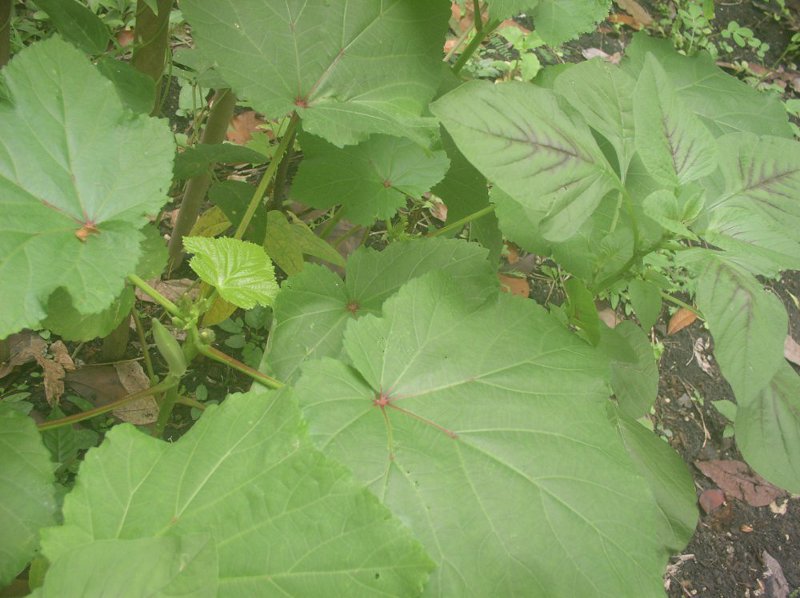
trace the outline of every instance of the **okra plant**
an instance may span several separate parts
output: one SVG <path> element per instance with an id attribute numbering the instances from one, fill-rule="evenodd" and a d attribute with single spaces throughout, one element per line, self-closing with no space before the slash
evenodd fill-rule
<path id="1" fill-rule="evenodd" d="M 254 388 L 207 409 L 187 434 L 171 444 L 127 424 L 116 425 L 84 459 L 73 487 L 58 501 L 49 455 L 32 418 L 0 402 L 1 583 L 9 583 L 32 561 L 28 578 L 33 595 L 411 595 L 658 596 L 667 559 L 687 544 L 697 520 L 693 482 L 680 457 L 640 422 L 656 399 L 658 371 L 645 331 L 655 323 L 670 286 L 648 257 L 667 253 L 696 280 L 696 306 L 712 333 L 720 369 L 736 393 L 736 444 L 754 469 L 779 486 L 800 493 L 800 380 L 782 356 L 788 315 L 760 279 L 800 266 L 800 153 L 781 104 L 722 73 L 707 56 L 681 57 L 665 43 L 637 36 L 619 67 L 596 61 L 545 68 L 533 82 L 464 81 L 458 74 L 469 55 L 502 19 L 527 10 L 543 42 L 554 46 L 592 28 L 610 7 L 607 0 L 493 0 L 453 67 L 441 63 L 451 3 L 441 0 L 181 0 L 180 6 L 193 31 L 192 63 L 214 84 L 284 126 L 258 187 L 216 184 L 208 192 L 235 233 L 185 236 L 182 244 L 203 287 L 198 297 L 173 303 L 147 282 L 166 271 L 167 250 L 151 218 L 164 206 L 173 179 L 205 174 L 213 162 L 259 160 L 226 145 L 208 144 L 178 153 L 166 120 L 149 116 L 152 102 L 130 102 L 131 78 L 111 76 L 74 44 L 88 29 L 67 30 L 23 49 L 0 72 L 0 338 L 41 326 L 74 341 L 109 334 L 131 310 L 136 287 L 158 302 L 171 322 L 151 329 L 169 370 L 148 392 L 162 397 L 157 431 L 164 431 L 186 366 L 201 356 L 230 364 L 254 378 Z M 289 197 L 365 227 L 393 218 L 410 198 L 432 191 L 447 204 L 449 225 L 426 238 L 399 240 L 381 250 L 359 248 L 346 260 L 265 194 L 296 142 L 304 154 Z M 502 238 L 556 261 L 568 275 L 566 306 L 552 309 L 499 292 L 496 269 Z M 216 349 L 209 313 L 272 305 L 274 322 L 257 371 Z M 593 299 L 613 289 L 628 289 L 638 319 L 609 329 L 599 319 Z M 76 423 L 91 411 L 39 424 L 40 430 Z M 344 274 L 303 258 L 310 254 L 343 268 Z M 290 276 L 278 286 L 272 260 Z"/>

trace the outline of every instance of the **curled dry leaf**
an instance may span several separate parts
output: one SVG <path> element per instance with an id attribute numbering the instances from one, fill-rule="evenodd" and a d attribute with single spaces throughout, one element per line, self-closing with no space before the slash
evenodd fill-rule
<path id="1" fill-rule="evenodd" d="M 66 379 L 70 387 L 77 393 L 91 401 L 97 406 L 102 406 L 123 398 L 128 395 L 143 390 L 149 386 L 149 381 L 138 362 L 123 362 L 112 365 L 86 366 L 68 374 Z M 138 425 L 148 424 L 157 421 L 158 407 L 154 398 L 150 396 L 139 399 L 113 411 L 114 415 L 124 421 Z"/>
<path id="2" fill-rule="evenodd" d="M 644 26 L 650 26 L 653 22 L 653 18 L 645 8 L 635 0 L 616 0 L 616 4 L 633 18 L 636 28 L 640 29 Z"/>
<path id="3" fill-rule="evenodd" d="M 530 297 L 530 286 L 527 280 L 523 278 L 519 278 L 502 274 L 498 274 L 501 286 L 501 290 L 510 294 L 526 298 Z"/>
<path id="4" fill-rule="evenodd" d="M 697 318 L 697 313 L 685 308 L 680 308 L 674 313 L 669 322 L 667 332 L 670 336 L 691 325 Z"/>
<path id="5" fill-rule="evenodd" d="M 765 550 L 762 552 L 762 561 L 766 569 L 764 575 L 766 594 L 769 598 L 789 598 L 791 589 L 785 577 L 781 564 Z"/>
<path id="6" fill-rule="evenodd" d="M 154 396 L 146 396 L 126 404 L 113 411 L 114 415 L 123 421 L 137 425 L 143 425 L 157 422 L 159 408 Z M 150 381 L 137 360 L 113 364 L 120 382 L 129 395 L 146 389 L 150 386 Z"/>
<path id="7" fill-rule="evenodd" d="M 49 405 L 53 406 L 57 404 L 64 392 L 64 378 L 67 371 L 75 370 L 75 366 L 63 342 L 57 341 L 50 345 L 49 350 L 51 356 L 47 356 L 48 350 L 48 344 L 35 333 L 27 331 L 9 337 L 11 358 L 0 367 L 0 379 L 8 374 L 15 368 L 35 360 L 43 372 L 43 383 L 46 399 Z"/>
<path id="8" fill-rule="evenodd" d="M 750 469 L 744 462 L 731 460 L 714 460 L 712 461 L 695 461 L 695 465 L 708 477 L 716 483 L 725 493 L 729 497 L 735 498 L 755 507 L 767 506 L 778 497 L 785 495 L 784 491 L 771 484 Z"/>
<path id="9" fill-rule="evenodd" d="M 172 302 L 178 302 L 183 295 L 188 293 L 189 298 L 194 299 L 198 297 L 199 290 L 192 279 L 178 279 L 162 281 L 158 279 L 148 281 L 148 284 Z M 138 288 L 135 291 L 137 299 L 145 302 L 156 303 L 151 297 Z"/>
<path id="10" fill-rule="evenodd" d="M 622 56 L 621 52 L 616 52 L 610 55 L 598 48 L 588 48 L 581 51 L 582 55 L 586 60 L 590 60 L 594 58 L 600 58 L 604 61 L 615 65 L 620 63 Z"/>
<path id="11" fill-rule="evenodd" d="M 33 332 L 27 331 L 9 336 L 8 340 L 10 347 L 10 359 L 6 362 L 0 365 L 0 378 L 5 377 L 17 367 L 35 360 L 37 355 L 44 355 L 47 348 L 47 344 L 40 336 Z"/>
<path id="12" fill-rule="evenodd" d="M 713 357 L 710 350 L 711 348 L 711 344 L 710 340 L 702 336 L 696 339 L 693 345 L 693 356 L 698 366 L 708 375 L 713 377 Z"/>
<path id="13" fill-rule="evenodd" d="M 705 513 L 708 514 L 712 513 L 721 507 L 725 502 L 725 495 L 723 491 L 717 488 L 713 488 L 703 491 L 698 500 L 699 504 Z"/>
<path id="14" fill-rule="evenodd" d="M 252 139 L 253 135 L 265 121 L 258 116 L 255 111 L 246 111 L 234 116 L 230 123 L 226 136 L 228 140 L 240 145 L 244 145 Z"/>

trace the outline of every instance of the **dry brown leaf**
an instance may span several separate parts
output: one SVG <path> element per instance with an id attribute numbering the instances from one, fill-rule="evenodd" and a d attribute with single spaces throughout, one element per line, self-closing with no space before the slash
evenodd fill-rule
<path id="1" fill-rule="evenodd" d="M 613 329 L 620 323 L 624 320 L 618 316 L 616 312 L 609 307 L 606 307 L 598 310 L 598 315 L 601 321 L 608 327 Z"/>
<path id="2" fill-rule="evenodd" d="M 66 381 L 72 389 L 98 406 L 106 405 L 149 387 L 149 381 L 137 362 L 123 362 L 111 365 L 87 366 L 67 374 Z M 114 415 L 124 421 L 138 425 L 143 425 L 157 420 L 158 407 L 154 397 L 144 397 L 113 411 Z"/>
<path id="3" fill-rule="evenodd" d="M 443 201 L 439 200 L 433 200 L 430 210 L 431 216 L 441 221 L 442 222 L 446 222 L 448 213 L 448 207 Z"/>
<path id="4" fill-rule="evenodd" d="M 265 121 L 258 116 L 257 113 L 252 111 L 246 111 L 234 116 L 230 123 L 226 136 L 227 139 L 237 144 L 244 145 L 250 141 L 253 135 Z"/>
<path id="5" fill-rule="evenodd" d="M 123 421 L 137 425 L 144 425 L 157 422 L 159 410 L 158 404 L 153 396 L 146 396 L 125 404 L 111 413 Z M 139 363 L 135 361 L 130 361 L 113 364 L 120 381 L 128 395 L 145 390 L 150 386 L 150 382 Z"/>
<path id="6" fill-rule="evenodd" d="M 513 265 L 517 263 L 520 259 L 519 250 L 514 244 L 507 242 L 504 243 L 506 250 L 506 260 L 508 264 Z"/>
<path id="7" fill-rule="evenodd" d="M 713 359 L 711 351 L 711 343 L 709 339 L 701 336 L 696 339 L 693 345 L 693 356 L 698 366 L 708 375 L 712 377 L 714 372 Z"/>
<path id="8" fill-rule="evenodd" d="M 640 29 L 643 26 L 650 26 L 653 22 L 653 18 L 645 8 L 635 0 L 616 0 L 616 4 L 623 10 L 629 14 L 639 26 Z"/>
<path id="9" fill-rule="evenodd" d="M 188 292 L 188 297 L 194 299 L 198 296 L 199 290 L 195 285 L 193 289 L 194 282 L 190 279 L 176 279 L 163 281 L 158 279 L 154 279 L 146 282 L 157 291 L 173 302 L 178 302 L 182 296 Z M 135 292 L 137 298 L 142 301 L 150 303 L 156 303 L 151 297 L 138 288 Z"/>
<path id="10" fill-rule="evenodd" d="M 720 508 L 725 503 L 725 495 L 723 491 L 717 488 L 714 488 L 703 491 L 698 500 L 701 507 L 706 514 L 710 514 Z"/>
<path id="11" fill-rule="evenodd" d="M 0 378 L 5 377 L 17 367 L 35 360 L 37 355 L 44 355 L 47 348 L 47 343 L 36 333 L 29 331 L 25 331 L 11 336 L 7 338 L 10 346 L 10 359 L 0 366 Z"/>
<path id="12" fill-rule="evenodd" d="M 697 318 L 697 313 L 685 308 L 680 308 L 671 317 L 668 325 L 667 334 L 671 335 L 676 333 L 692 324 Z"/>
<path id="13" fill-rule="evenodd" d="M 800 346 L 791 336 L 787 335 L 785 339 L 784 348 L 784 357 L 789 361 L 799 366 L 800 366 Z"/>
<path id="14" fill-rule="evenodd" d="M 616 52 L 610 55 L 598 48 L 588 48 L 581 51 L 582 55 L 586 60 L 590 60 L 594 58 L 600 58 L 606 62 L 616 65 L 620 63 L 622 56 L 621 52 Z"/>
<path id="15" fill-rule="evenodd" d="M 762 507 L 768 505 L 777 498 L 785 494 L 783 490 L 771 484 L 750 469 L 744 462 L 731 460 L 714 460 L 710 461 L 695 461 L 695 465 L 708 477 L 716 483 L 725 493 L 729 497 L 735 498 L 755 507 Z"/>
<path id="16" fill-rule="evenodd" d="M 790 598 L 791 587 L 785 577 L 781 564 L 765 550 L 762 553 L 762 561 L 766 569 L 764 575 L 766 594 L 767 598 Z"/>
<path id="17" fill-rule="evenodd" d="M 530 285 L 526 279 L 514 277 L 502 274 L 498 274 L 501 286 L 501 290 L 510 294 L 526 298 L 528 298 L 530 294 Z"/>

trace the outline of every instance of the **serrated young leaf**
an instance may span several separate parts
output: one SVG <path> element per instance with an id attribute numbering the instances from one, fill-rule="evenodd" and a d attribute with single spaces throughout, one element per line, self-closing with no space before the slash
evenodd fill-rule
<path id="1" fill-rule="evenodd" d="M 246 97 L 258 111 L 277 118 L 296 110 L 302 118 L 305 131 L 322 137 L 339 146 L 356 143 L 375 133 L 414 137 L 423 141 L 434 131 L 432 122 L 419 118 L 437 88 L 441 71 L 440 54 L 450 12 L 448 3 L 425 0 L 392 0 L 376 3 L 371 0 L 321 2 L 309 3 L 302 0 L 222 0 L 211 5 L 203 0 L 187 0 L 180 5 L 190 23 L 199 49 L 215 61 L 217 70 L 241 97 Z"/>
<path id="2" fill-rule="evenodd" d="M 772 294 L 765 291 L 757 280 L 747 272 L 715 252 L 706 251 L 704 260 L 696 267 L 697 287 L 696 301 L 705 318 L 715 342 L 714 352 L 723 375 L 730 384 L 739 405 L 749 405 L 767 385 L 783 364 L 783 348 L 788 326 L 788 317 L 781 301 Z"/>
<path id="3" fill-rule="evenodd" d="M 556 46 L 593 30 L 598 22 L 608 15 L 612 0 L 539 0 L 538 4 L 530 13 L 533 18 L 535 30 L 548 45 Z"/>
<path id="4" fill-rule="evenodd" d="M 77 546 L 49 566 L 43 584 L 31 595 L 36 598 L 56 598 L 60 596 L 158 596 L 211 598 L 217 596 L 218 566 L 216 548 L 210 534 L 192 534 L 184 536 L 175 536 L 101 540 Z"/>
<path id="5" fill-rule="evenodd" d="M 663 68 L 653 56 L 649 55 L 639 76 L 633 96 L 636 150 L 650 174 L 662 184 L 674 187 L 699 179 L 713 172 L 717 165 L 717 143 L 698 117 L 685 107 Z"/>
<path id="6" fill-rule="evenodd" d="M 113 427 L 100 447 L 87 453 L 75 486 L 64 502 L 64 526 L 45 531 L 43 553 L 54 563 L 83 543 L 115 539 L 126 540 L 208 534 L 214 538 L 218 555 L 218 596 L 283 595 L 313 596 L 388 595 L 418 595 L 432 564 L 408 530 L 351 477 L 348 471 L 313 448 L 304 432 L 305 425 L 289 390 L 274 393 L 258 391 L 228 397 L 219 407 L 209 406 L 198 423 L 176 442 L 166 444 L 125 424 Z"/>
<path id="7" fill-rule="evenodd" d="M 633 97 L 636 81 L 621 69 L 602 60 L 596 59 L 574 65 L 555 79 L 555 91 L 564 97 L 586 120 L 587 124 L 606 138 L 613 146 L 617 156 L 622 180 L 625 180 L 628 166 L 635 151 L 634 138 Z"/>
<path id="8" fill-rule="evenodd" d="M 271 304 L 279 289 L 275 277 L 272 263 L 262 247 L 249 242 L 226 237 L 220 238 L 184 237 L 184 247 L 187 252 L 195 254 L 189 262 L 190 266 L 204 282 L 214 287 L 223 299 L 244 309 L 250 309 L 259 304 L 267 306 Z"/>
<path id="9" fill-rule="evenodd" d="M 394 216 L 399 208 L 406 204 L 407 196 L 420 197 L 444 177 L 450 163 L 444 151 L 429 151 L 410 140 L 382 135 L 374 135 L 358 145 L 339 148 L 317 137 L 305 135 L 299 138 L 305 156 L 291 187 L 291 196 L 313 207 L 325 209 L 341 204 L 344 216 L 353 223 L 367 226 L 373 224 L 376 219 L 388 219 Z"/>
<path id="10" fill-rule="evenodd" d="M 36 5 L 47 14 L 53 26 L 65 40 L 75 45 L 88 54 L 100 54 L 105 52 L 110 41 L 110 34 L 107 27 L 100 18 L 85 5 L 75 0 L 42 0 Z"/>
<path id="11" fill-rule="evenodd" d="M 752 271 L 772 276 L 781 269 L 800 268 L 800 202 L 796 201 L 800 193 L 800 146 L 796 141 L 770 137 L 758 137 L 748 134 L 732 134 L 720 138 L 720 175 L 706 182 L 707 192 L 706 209 L 710 216 L 703 234 L 710 242 L 731 252 L 739 259 L 747 261 Z"/>
<path id="12" fill-rule="evenodd" d="M 433 103 L 431 109 L 454 139 L 459 149 L 476 168 L 523 207 L 546 212 L 539 228 L 546 239 L 560 241 L 571 237 L 590 216 L 606 194 L 621 185 L 586 126 L 575 121 L 558 106 L 558 97 L 552 91 L 527 84 L 513 82 L 496 85 L 486 82 L 474 81 L 465 84 Z"/>
<path id="13" fill-rule="evenodd" d="M 39 544 L 39 529 L 54 524 L 57 508 L 54 483 L 53 467 L 48 450 L 43 445 L 40 434 L 32 418 L 0 403 L 0 495 L 3 499 L 0 514 L 0 585 L 6 586 L 23 570 L 35 553 Z"/>
<path id="14" fill-rule="evenodd" d="M 635 35 L 632 42 L 626 49 L 626 56 L 622 68 L 637 78 L 649 53 L 655 56 L 668 75 L 675 89 L 686 108 L 699 116 L 712 133 L 716 136 L 734 132 L 749 132 L 761 135 L 774 135 L 791 139 L 793 135 L 785 109 L 778 94 L 767 94 L 756 89 L 735 77 L 729 75 L 716 66 L 714 59 L 705 51 L 689 57 L 676 53 L 671 40 L 656 38 L 642 32 Z"/>
<path id="15" fill-rule="evenodd" d="M 443 273 L 433 273 L 410 282 L 384 304 L 383 317 L 368 316 L 347 325 L 345 349 L 353 367 L 328 359 L 307 365 L 296 389 L 315 443 L 350 467 L 384 503 L 407 522 L 439 566 L 426 588 L 426 595 L 656 595 L 663 591 L 660 575 L 675 538 L 660 535 L 664 519 L 606 414 L 606 359 L 572 334 L 534 302 L 504 295 L 482 307 L 466 300 L 456 284 Z"/>
<path id="16" fill-rule="evenodd" d="M 782 363 L 772 379 L 752 400 L 736 407 L 735 424 L 736 442 L 748 464 L 763 477 L 774 484 L 793 493 L 800 493 L 800 378 L 790 365 Z"/>
<path id="17" fill-rule="evenodd" d="M 277 297 L 274 310 L 276 324 L 271 334 L 260 369 L 271 372 L 286 383 L 295 380 L 303 363 L 312 359 L 338 356 L 341 351 L 343 334 L 347 322 L 368 313 L 379 314 L 383 302 L 409 280 L 435 270 L 448 272 L 458 280 L 470 300 L 479 304 L 498 290 L 498 284 L 494 269 L 486 258 L 486 249 L 458 240 L 424 239 L 391 244 L 382 252 L 366 249 L 357 250 L 347 262 L 345 281 L 328 269 L 312 264 L 307 265 L 301 273 L 289 279 Z"/>
<path id="18" fill-rule="evenodd" d="M 156 213 L 164 203 L 171 178 L 171 162 L 174 151 L 173 137 L 165 121 L 130 114 L 121 104 L 111 82 L 97 72 L 82 53 L 56 36 L 21 51 L 1 72 L 11 98 L 0 105 L 0 209 L 4 214 L 0 227 L 0 292 L 5 304 L 0 316 L 0 338 L 27 327 L 36 327 L 46 315 L 45 307 L 50 294 L 59 287 L 66 289 L 77 312 L 88 314 L 106 309 L 122 291 L 125 276 L 133 272 L 141 255 L 141 229 L 147 224 L 146 215 Z"/>
<path id="19" fill-rule="evenodd" d="M 304 267 L 304 255 L 311 255 L 341 267 L 345 267 L 345 260 L 330 244 L 316 235 L 303 221 L 298 219 L 290 223 L 283 212 L 272 210 L 267 215 L 266 235 L 264 245 L 266 252 L 275 263 L 289 276 L 299 273 Z"/>

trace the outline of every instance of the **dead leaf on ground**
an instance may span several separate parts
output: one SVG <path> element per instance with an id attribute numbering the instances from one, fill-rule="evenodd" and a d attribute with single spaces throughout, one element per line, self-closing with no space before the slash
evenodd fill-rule
<path id="1" fill-rule="evenodd" d="M 698 366 L 708 375 L 713 377 L 714 366 L 713 363 L 713 357 L 711 353 L 711 343 L 709 339 L 701 336 L 694 341 L 693 348 L 693 356 Z"/>
<path id="2" fill-rule="evenodd" d="M 590 60 L 594 58 L 600 58 L 606 62 L 616 65 L 620 63 L 622 56 L 621 52 L 616 52 L 610 55 L 602 50 L 597 48 L 588 48 L 582 50 L 581 53 L 586 60 Z"/>
<path id="3" fill-rule="evenodd" d="M 598 315 L 601 321 L 609 328 L 614 328 L 624 320 L 619 317 L 615 311 L 609 307 L 605 307 L 598 310 Z"/>
<path id="4" fill-rule="evenodd" d="M 750 469 L 744 462 L 731 460 L 714 460 L 712 461 L 695 461 L 695 465 L 708 477 L 716 483 L 725 493 L 729 497 L 735 498 L 755 507 L 767 506 L 778 497 L 785 495 L 784 491 L 771 484 Z"/>
<path id="5" fill-rule="evenodd" d="M 790 362 L 800 366 L 800 346 L 791 336 L 787 335 L 785 339 L 784 350 L 784 357 Z"/>
<path id="6" fill-rule="evenodd" d="M 672 335 L 689 326 L 697 319 L 697 313 L 685 308 L 680 308 L 671 317 L 668 325 L 667 334 Z"/>
<path id="7" fill-rule="evenodd" d="M 91 401 L 97 406 L 103 406 L 149 387 L 149 381 L 137 361 L 110 365 L 86 366 L 67 375 L 67 383 L 77 393 Z M 114 415 L 124 421 L 138 425 L 153 423 L 157 420 L 158 406 L 154 397 L 148 396 L 129 403 L 113 411 Z"/>
<path id="8" fill-rule="evenodd" d="M 148 284 L 172 302 L 178 302 L 182 296 L 188 292 L 189 298 L 194 299 L 198 298 L 199 289 L 191 279 L 176 279 L 163 281 L 159 279 L 148 280 Z M 139 300 L 150 303 L 156 303 L 151 297 L 137 287 L 135 291 L 136 296 Z"/>
<path id="9" fill-rule="evenodd" d="M 618 7 L 628 13 L 634 20 L 637 24 L 639 28 L 653 24 L 653 18 L 645 8 L 635 0 L 615 0 Z"/>
<path id="10" fill-rule="evenodd" d="M 717 488 L 711 488 L 713 489 L 708 489 L 702 492 L 698 500 L 699 504 L 705 513 L 708 514 L 712 513 L 721 507 L 725 502 L 725 495 L 723 491 Z"/>
<path id="11" fill-rule="evenodd" d="M 431 198 L 431 206 L 430 210 L 431 216 L 437 219 L 442 222 L 447 222 L 448 208 L 444 202 L 437 198 Z"/>
<path id="12" fill-rule="evenodd" d="M 514 277 L 502 274 L 498 274 L 501 286 L 501 290 L 510 294 L 526 298 L 528 298 L 530 294 L 530 285 L 526 279 Z"/>
<path id="13" fill-rule="evenodd" d="M 506 256 L 506 260 L 508 264 L 513 265 L 517 263 L 520 259 L 519 250 L 516 245 L 509 242 L 505 242 Z"/>
<path id="14" fill-rule="evenodd" d="M 229 141 L 240 145 L 244 145 L 252 139 L 253 135 L 265 121 L 258 116 L 256 112 L 249 110 L 236 115 L 231 120 L 226 136 Z"/>
<path id="15" fill-rule="evenodd" d="M 762 561 L 766 569 L 764 576 L 766 595 L 769 598 L 789 598 L 791 589 L 785 577 L 781 564 L 765 550 L 762 553 Z"/>
<path id="16" fill-rule="evenodd" d="M 63 342 L 57 341 L 48 347 L 47 343 L 37 333 L 27 331 L 9 337 L 11 358 L 0 367 L 0 378 L 7 375 L 17 367 L 35 360 L 43 372 L 43 384 L 46 399 L 49 405 L 56 406 L 64 392 L 64 378 L 67 371 L 74 370 L 75 366 Z"/>

